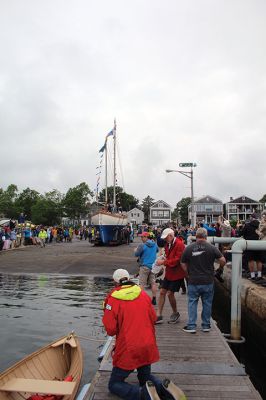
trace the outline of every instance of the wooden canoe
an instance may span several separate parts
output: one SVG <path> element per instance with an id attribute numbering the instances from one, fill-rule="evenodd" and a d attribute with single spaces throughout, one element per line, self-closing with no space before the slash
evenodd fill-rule
<path id="1" fill-rule="evenodd" d="M 38 394 L 43 395 L 54 395 L 63 400 L 73 400 L 76 396 L 82 375 L 83 363 L 82 353 L 79 341 L 75 334 L 71 333 L 70 335 L 61 338 L 55 341 L 26 357 L 9 368 L 0 375 L 0 400 L 22 400 L 27 399 L 32 395 Z M 63 380 L 68 376 L 72 376 L 74 381 L 68 382 Z"/>

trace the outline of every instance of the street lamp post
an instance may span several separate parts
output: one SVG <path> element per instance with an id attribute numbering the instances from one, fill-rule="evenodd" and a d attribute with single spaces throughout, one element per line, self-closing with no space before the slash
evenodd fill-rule
<path id="1" fill-rule="evenodd" d="M 194 195 L 193 176 L 193 167 L 195 167 L 198 165 L 195 163 L 179 163 L 179 167 L 189 167 L 191 168 L 190 171 L 184 171 L 178 170 L 166 169 L 166 173 L 175 172 L 177 172 L 189 178 L 191 182 L 191 224 L 193 228 L 196 224 L 196 219 L 194 201 Z"/>

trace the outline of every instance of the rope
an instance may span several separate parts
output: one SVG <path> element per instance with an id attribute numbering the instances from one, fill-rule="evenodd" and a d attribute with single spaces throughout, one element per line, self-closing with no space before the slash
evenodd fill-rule
<path id="1" fill-rule="evenodd" d="M 89 337 L 77 335 L 78 338 L 91 341 L 101 342 L 105 342 L 107 340 L 106 338 L 100 339 L 96 339 Z"/>

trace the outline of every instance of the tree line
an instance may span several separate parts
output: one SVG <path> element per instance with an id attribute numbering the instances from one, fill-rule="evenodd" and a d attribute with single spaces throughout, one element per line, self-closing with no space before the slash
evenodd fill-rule
<path id="1" fill-rule="evenodd" d="M 15 184 L 10 184 L 6 190 L 0 188 L 0 217 L 7 218 L 17 219 L 20 213 L 24 213 L 26 219 L 31 221 L 35 224 L 52 225 L 60 224 L 62 217 L 68 217 L 71 219 L 79 219 L 81 215 L 89 214 L 96 204 L 93 200 L 93 192 L 84 181 L 78 185 L 69 189 L 65 194 L 56 189 L 42 194 L 35 190 L 28 187 L 20 192 Z M 116 189 L 116 198 L 124 211 L 128 211 L 136 207 L 141 209 L 144 213 L 144 217 L 145 223 L 149 221 L 150 208 L 156 201 L 148 194 L 141 202 L 134 195 L 124 192 L 123 188 L 118 186 Z M 182 225 L 188 224 L 188 206 L 191 202 L 191 197 L 185 197 L 178 202 L 172 214 L 172 220 L 180 220 Z M 108 195 L 108 202 L 112 203 L 113 195 L 113 187 L 107 187 Z M 105 200 L 105 189 L 99 193 L 98 201 L 103 204 Z M 266 204 L 266 193 L 259 201 Z"/>
<path id="2" fill-rule="evenodd" d="M 26 219 L 35 224 L 52 225 L 56 225 L 61 223 L 62 217 L 68 217 L 71 219 L 80 219 L 80 216 L 89 214 L 90 212 L 97 203 L 93 199 L 93 192 L 85 182 L 82 182 L 78 185 L 68 189 L 66 193 L 61 193 L 57 188 L 43 194 L 35 190 L 28 187 L 19 192 L 18 187 L 14 184 L 10 184 L 6 190 L 0 187 L 0 217 L 5 218 L 17 219 L 21 213 L 24 213 Z M 128 211 L 136 207 L 140 208 L 144 212 L 145 220 L 148 221 L 150 207 L 154 204 L 154 200 L 149 195 L 140 202 L 134 195 L 124 192 L 122 187 L 116 187 L 116 198 L 124 211 Z M 105 190 L 102 190 L 99 194 L 98 200 L 101 205 L 105 200 Z M 108 187 L 108 202 L 112 203 L 113 195 L 113 187 Z"/>

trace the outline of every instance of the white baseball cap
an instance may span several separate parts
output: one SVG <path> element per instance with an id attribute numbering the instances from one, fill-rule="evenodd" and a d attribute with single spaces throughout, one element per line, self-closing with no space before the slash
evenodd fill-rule
<path id="1" fill-rule="evenodd" d="M 169 235 L 172 235 L 174 238 L 174 233 L 173 229 L 169 228 L 165 228 L 167 229 L 164 229 L 161 235 L 161 238 L 164 239 Z"/>
<path id="2" fill-rule="evenodd" d="M 122 281 L 125 280 L 129 280 L 129 274 L 127 270 L 123 269 L 117 269 L 113 274 L 113 280 L 118 283 L 121 283 L 121 279 Z"/>

